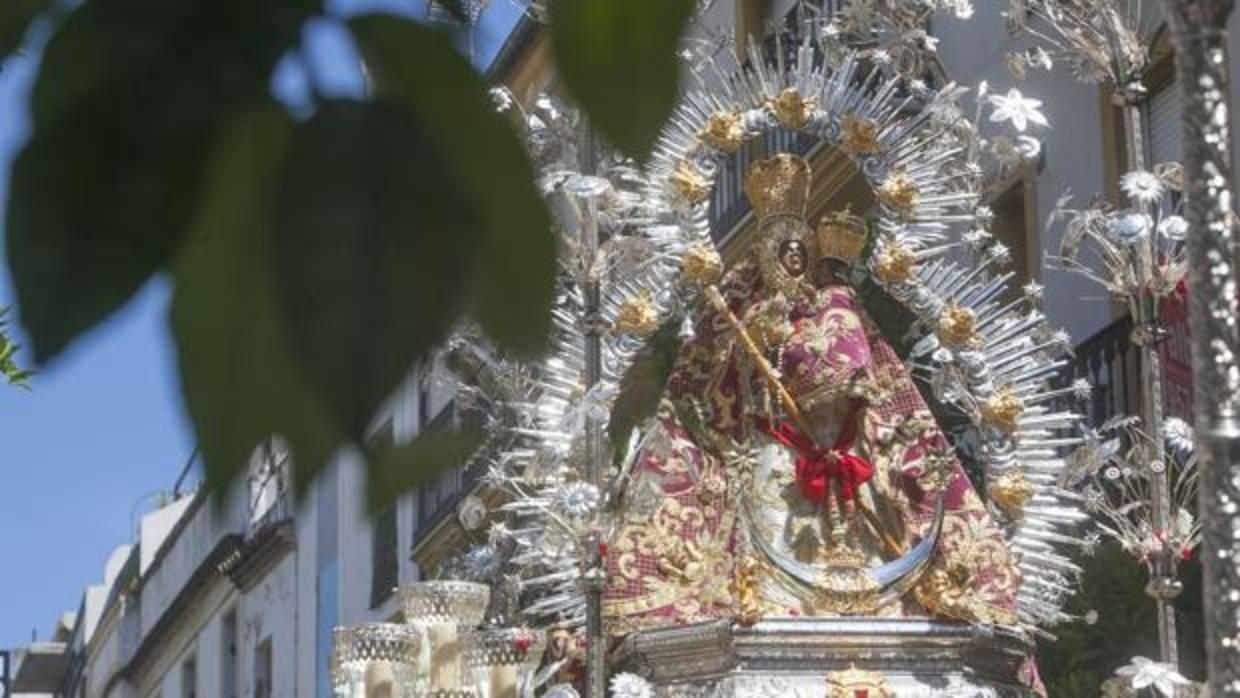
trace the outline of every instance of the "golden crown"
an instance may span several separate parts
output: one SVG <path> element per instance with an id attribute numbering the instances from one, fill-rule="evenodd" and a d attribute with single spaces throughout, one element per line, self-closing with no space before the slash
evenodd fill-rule
<path id="1" fill-rule="evenodd" d="M 790 154 L 782 153 L 773 157 L 755 162 L 750 166 L 745 183 L 746 194 L 759 222 L 777 216 L 793 216 L 803 220 L 809 195 L 811 175 L 810 167 L 804 159 Z"/>
<path id="2" fill-rule="evenodd" d="M 851 265 L 858 260 L 866 245 L 867 233 L 864 220 L 853 214 L 846 208 L 842 211 L 838 211 L 822 217 L 816 232 L 816 240 L 819 257 L 838 260 Z"/>

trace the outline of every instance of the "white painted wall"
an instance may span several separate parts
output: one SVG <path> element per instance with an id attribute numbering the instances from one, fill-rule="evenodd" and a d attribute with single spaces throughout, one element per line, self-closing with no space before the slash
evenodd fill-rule
<path id="1" fill-rule="evenodd" d="M 140 521 L 139 532 L 139 539 L 146 542 L 140 548 L 140 572 L 145 573 L 154 560 L 161 545 L 184 513 L 192 500 L 190 497 L 184 497 L 157 510 L 144 515 Z"/>
<path id="2" fill-rule="evenodd" d="M 144 526 L 164 546 L 159 555 L 146 557 L 147 572 L 138 596 L 108 610 L 90 643 L 92 659 L 88 669 L 87 694 L 91 698 L 182 698 L 186 695 L 181 676 L 183 663 L 192 656 L 196 661 L 197 696 L 204 698 L 224 695 L 220 680 L 224 676 L 223 623 L 229 612 L 236 612 L 239 634 L 237 676 L 241 697 L 253 695 L 256 651 L 264 640 L 271 639 L 273 660 L 273 698 L 329 695 L 320 638 L 328 638 L 335 625 L 388 619 L 398 608 L 394 597 L 378 608 L 370 609 L 372 534 L 364 500 L 365 471 L 356 454 L 344 454 L 324 472 L 299 510 L 295 523 L 296 547 L 250 590 L 242 592 L 224 578 L 217 578 L 198 605 L 178 616 L 176 631 L 145 665 L 151 676 L 134 676 L 132 682 L 114 682 L 110 693 L 103 693 L 108 679 L 129 661 L 141 641 L 151 632 L 208 554 L 225 535 L 245 532 L 247 521 L 244 493 L 234 494 L 218 514 L 210 503 L 193 509 L 171 537 L 166 537 L 172 526 Z M 416 567 L 407 559 L 412 533 L 413 504 L 407 497 L 398 504 L 398 555 L 401 582 L 415 579 Z M 417 418 L 408 408 L 397 409 L 402 421 Z M 416 422 L 399 426 L 409 438 L 416 430 Z"/>

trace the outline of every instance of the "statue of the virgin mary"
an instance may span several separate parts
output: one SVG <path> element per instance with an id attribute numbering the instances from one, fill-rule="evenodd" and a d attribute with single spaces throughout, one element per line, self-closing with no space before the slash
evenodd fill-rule
<path id="1" fill-rule="evenodd" d="M 605 613 L 612 634 L 725 617 L 745 623 L 776 616 L 938 616 L 985 623 L 1012 622 L 1018 574 L 1001 534 L 958 463 L 901 360 L 870 319 L 847 281 L 866 244 L 864 222 L 844 212 L 826 217 L 814 231 L 805 220 L 811 169 L 800 157 L 780 155 L 753 165 L 745 182 L 760 234 L 751 253 L 717 279 L 704 278 L 707 301 L 695 322 L 695 337 L 682 348 L 667 384 L 655 425 L 643 437 L 632 462 L 618 527 L 608 547 Z"/>

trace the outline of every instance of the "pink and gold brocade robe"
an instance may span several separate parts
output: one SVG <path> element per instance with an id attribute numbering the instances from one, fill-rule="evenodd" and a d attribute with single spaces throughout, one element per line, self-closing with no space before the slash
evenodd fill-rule
<path id="1" fill-rule="evenodd" d="M 695 339 L 683 346 L 667 385 L 657 422 L 640 443 L 617 529 L 608 546 L 605 615 L 613 636 L 637 629 L 738 617 L 738 561 L 745 543 L 740 500 L 754 485 L 752 474 L 737 466 L 739 453 L 766 438 L 755 426 L 755 417 L 775 415 L 774 402 L 723 316 L 707 311 L 699 320 Z M 883 614 L 913 617 L 940 616 L 976 622 L 1012 622 L 1018 572 L 1000 532 L 954 456 L 901 360 L 868 319 L 847 287 L 820 289 L 812 302 L 786 300 L 766 289 L 754 265 L 744 262 L 725 275 L 721 289 L 733 312 L 745 322 L 764 313 L 790 318 L 791 331 L 771 358 L 798 399 L 842 395 L 865 401 L 857 449 L 875 465 L 872 484 L 900 530 L 896 532 L 906 551 L 928 530 L 940 492 L 945 498 L 944 524 L 930 570 L 897 609 L 884 609 Z M 796 604 L 772 605 L 768 598 L 762 611 L 768 616 L 818 614 L 814 608 Z"/>

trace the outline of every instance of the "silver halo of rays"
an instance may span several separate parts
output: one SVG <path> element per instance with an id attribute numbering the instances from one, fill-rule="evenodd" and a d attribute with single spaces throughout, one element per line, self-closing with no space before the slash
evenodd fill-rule
<path id="1" fill-rule="evenodd" d="M 892 173 L 903 173 L 915 183 L 919 196 L 911 210 L 898 211 L 880 202 L 875 246 L 900 246 L 916 256 L 916 275 L 901 284 L 877 282 L 921 321 L 911 362 L 918 375 L 930 382 L 938 399 L 967 413 L 974 424 L 978 455 L 989 483 L 1017 471 L 1032 488 L 1032 497 L 1016 517 L 992 505 L 1022 574 L 1017 599 L 1018 621 L 1029 629 L 1048 628 L 1071 618 L 1062 610 L 1080 571 L 1070 553 L 1080 542 L 1079 528 L 1088 518 L 1079 495 L 1060 486 L 1068 452 L 1083 443 L 1079 413 L 1059 407 L 1081 389 L 1053 387 L 1053 382 L 1068 365 L 1069 336 L 1051 327 L 1038 309 L 1038 288 L 1032 285 L 1023 297 L 1012 300 L 1007 292 L 1014 274 L 1001 270 L 1009 254 L 984 233 L 990 214 L 979 202 L 976 131 L 960 128 L 948 117 L 960 90 L 949 84 L 933 94 L 919 95 L 900 78 L 864 62 L 857 52 L 848 53 L 838 65 L 815 64 L 816 41 L 807 35 L 789 66 L 765 61 L 753 50 L 748 67 L 704 81 L 686 95 L 655 151 L 647 196 L 660 204 L 660 219 L 676 224 L 690 243 L 710 241 L 706 202 L 691 205 L 678 195 L 669 178 L 685 163 L 712 179 L 722 156 L 697 138 L 712 113 L 739 111 L 747 139 L 781 126 L 767 103 L 789 87 L 817 103 L 801 131 L 833 145 L 838 144 L 845 116 L 877 121 L 881 152 L 852 158 L 855 165 L 876 191 Z M 950 305 L 973 314 L 977 327 L 977 344 L 962 351 L 949 351 L 936 340 L 937 320 Z M 1011 431 L 987 424 L 983 406 L 1000 391 L 1011 391 L 1024 408 Z M 976 251 L 971 266 L 960 262 L 961 252 Z"/>
<path id="2" fill-rule="evenodd" d="M 475 335 L 461 342 L 480 358 L 472 371 L 475 394 L 497 416 L 484 455 L 488 482 L 507 497 L 484 545 L 504 557 L 505 578 L 513 578 L 523 621 L 543 627 L 581 628 L 585 620 L 585 597 L 580 582 L 591 531 L 610 531 L 607 503 L 611 495 L 583 482 L 583 435 L 588 411 L 609 415 L 623 375 L 647 343 L 645 338 L 613 333 L 604 334 L 602 380 L 585 391 L 584 282 L 604 278 L 601 325 L 612 326 L 625 300 L 645 294 L 660 321 L 682 313 L 694 299 L 679 277 L 680 260 L 689 247 L 713 243 L 709 222 L 710 195 L 689 202 L 671 182 L 678 168 L 689 167 L 713 186 L 725 154 L 702 142 L 698 135 L 714 113 L 739 113 L 744 141 L 781 126 L 769 102 L 789 87 L 815 103 L 800 131 L 831 145 L 839 144 L 844 117 L 874 120 L 880 151 L 851 158 L 875 191 L 894 173 L 903 173 L 918 190 L 917 203 L 901 211 L 879 203 L 875 245 L 904 248 L 916 258 L 915 274 L 899 282 L 875 281 L 918 318 L 911 366 L 941 401 L 967 414 L 975 427 L 970 435 L 989 482 L 1017 472 L 1031 488 L 1032 496 L 1018 514 L 990 505 L 1020 569 L 1017 620 L 1029 632 L 1039 632 L 1071 618 L 1062 610 L 1080 571 L 1070 554 L 1086 538 L 1078 531 L 1087 517 L 1080 496 L 1061 486 L 1066 454 L 1083 443 L 1077 413 L 1061 407 L 1080 387 L 1056 388 L 1052 383 L 1065 367 L 1066 334 L 1052 328 L 1039 310 L 1036 284 L 1014 301 L 1008 291 L 1013 274 L 1000 270 L 1009 254 L 987 234 L 990 212 L 981 204 L 982 146 L 976 125 L 963 125 L 957 102 L 964 90 L 950 83 L 935 91 L 856 51 L 842 50 L 831 31 L 805 31 L 794 47 L 767 60 L 753 47 L 744 67 L 727 57 L 696 57 L 691 72 L 697 83 L 685 91 L 645 170 L 605 153 L 595 175 L 580 175 L 577 152 L 581 130 L 578 115 L 546 96 L 520 115 L 543 190 L 557 222 L 559 261 L 551 350 L 546 360 L 532 367 L 478 349 L 486 340 Z M 976 341 L 961 350 L 942 346 L 937 338 L 938 320 L 948 307 L 966 310 L 976 319 Z M 988 424 L 984 405 L 1002 390 L 1018 398 L 1022 411 L 1010 429 Z M 598 225 L 604 241 L 596 255 L 585 257 L 580 235 L 582 225 Z M 500 110 L 512 110 L 516 100 L 500 91 L 495 96 Z M 641 445 L 636 435 L 626 449 L 631 456 Z"/>

